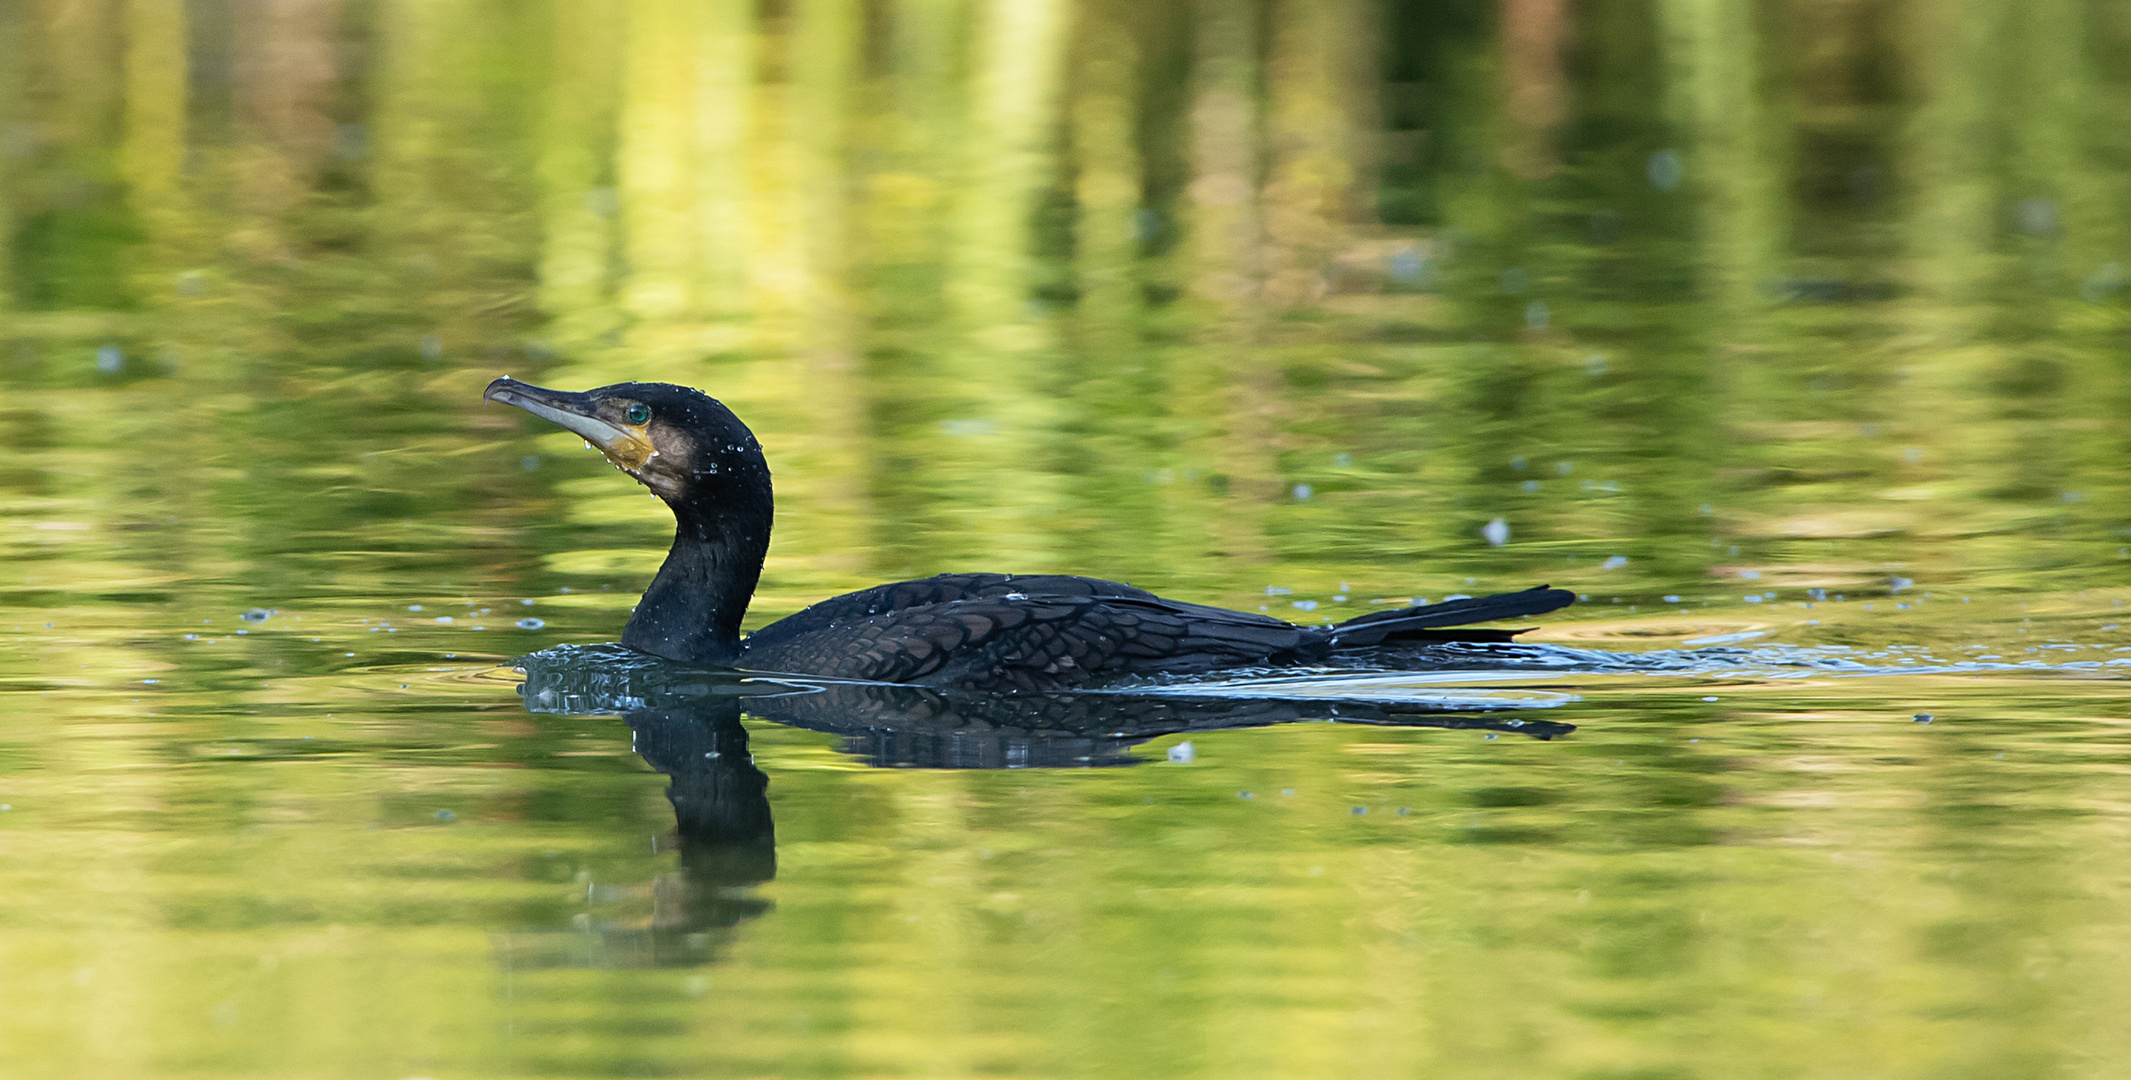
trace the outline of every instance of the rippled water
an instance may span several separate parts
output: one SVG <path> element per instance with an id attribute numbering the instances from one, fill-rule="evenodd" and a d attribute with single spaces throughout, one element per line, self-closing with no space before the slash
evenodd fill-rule
<path id="1" fill-rule="evenodd" d="M 2131 7 L 2123 3 L 1319 3 L 672 4 L 275 3 L 40 1 L 0 7 L 0 964 L 0 1073 L 12 1077 L 908 1076 L 2107 1077 L 2129 1057 L 2127 720 L 2131 290 Z M 1547 581 L 1583 596 L 1512 649 L 1446 650 L 1435 672 L 1250 672 L 1096 695 L 1009 701 L 680 671 L 608 648 L 669 537 L 666 512 L 569 435 L 478 398 L 503 373 L 574 388 L 639 377 L 701 385 L 756 427 L 778 479 L 779 524 L 751 627 L 843 589 L 942 570 L 1072 571 L 1303 622 Z"/>

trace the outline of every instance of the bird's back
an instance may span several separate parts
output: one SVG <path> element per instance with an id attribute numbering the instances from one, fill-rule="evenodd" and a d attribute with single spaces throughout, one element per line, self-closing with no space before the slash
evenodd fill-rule
<path id="1" fill-rule="evenodd" d="M 747 668 L 871 680 L 1014 691 L 1061 689 L 1134 673 L 1207 670 L 1273 659 L 1323 641 L 1326 632 L 1263 616 L 1167 600 L 1122 583 L 1060 575 L 955 574 L 878 586 L 826 600 L 750 635 L 741 662 Z"/>
<path id="2" fill-rule="evenodd" d="M 1463 624 L 1542 613 L 1574 601 L 1573 593 L 1543 587 L 1513 593 L 1370 613 L 1337 625 L 1300 626 L 1264 615 L 1169 600 L 1122 583 L 1063 575 L 954 574 L 882 585 L 825 600 L 748 637 L 740 665 L 755 670 L 1008 692 L 1070 689 L 1133 675 L 1203 672 L 1242 666 L 1305 663 L 1362 650 L 1445 642 L 1508 642 L 1519 631 L 1463 628 Z"/>

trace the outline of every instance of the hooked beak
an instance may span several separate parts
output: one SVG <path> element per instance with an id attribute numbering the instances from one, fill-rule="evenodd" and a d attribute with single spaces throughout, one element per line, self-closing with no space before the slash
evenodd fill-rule
<path id="1" fill-rule="evenodd" d="M 588 394 L 547 389 L 516 381 L 506 376 L 495 380 L 484 390 L 483 399 L 520 408 L 578 434 L 601 451 L 617 466 L 634 474 L 653 456 L 654 448 L 645 432 L 617 425 L 599 417 L 599 403 Z"/>

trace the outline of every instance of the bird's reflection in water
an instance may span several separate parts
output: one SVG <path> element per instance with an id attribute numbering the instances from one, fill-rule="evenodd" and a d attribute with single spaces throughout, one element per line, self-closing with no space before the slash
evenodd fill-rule
<path id="1" fill-rule="evenodd" d="M 509 962 L 516 967 L 582 966 L 603 967 L 680 966 L 709 962 L 731 929 L 772 909 L 752 888 L 774 878 L 777 863 L 767 776 L 753 764 L 742 716 L 843 736 L 843 750 L 879 767 L 1018 768 L 1113 766 L 1134 763 L 1131 747 L 1153 738 L 1187 732 L 1261 726 L 1315 719 L 1393 726 L 1485 729 L 1547 740 L 1573 731 L 1572 725 L 1437 703 L 1306 700 L 1116 693 L 961 697 L 919 687 L 741 676 L 694 670 L 611 646 L 553 648 L 515 661 L 525 680 L 519 689 L 529 710 L 550 715 L 621 715 L 632 731 L 633 748 L 652 768 L 667 775 L 678 837 L 679 869 L 652 882 L 650 919 L 595 926 L 582 917 L 572 932 L 509 934 Z"/>
<path id="2" fill-rule="evenodd" d="M 659 894 L 654 923 L 688 932 L 722 929 L 765 913 L 769 905 L 743 890 L 774 878 L 776 867 L 774 826 L 767 797 L 768 777 L 753 764 L 738 700 L 722 699 L 676 709 L 646 708 L 628 713 L 635 751 L 654 769 L 671 777 L 667 797 L 675 811 L 681 871 L 667 890 Z"/>
<path id="3" fill-rule="evenodd" d="M 621 711 L 631 729 L 633 749 L 654 769 L 671 778 L 666 795 L 674 811 L 675 833 L 655 841 L 658 851 L 678 847 L 679 867 L 640 887 L 585 881 L 586 912 L 579 914 L 567 930 L 523 930 L 500 936 L 497 943 L 505 965 L 517 969 L 568 967 L 617 968 L 695 966 L 711 961 L 733 928 L 770 912 L 772 905 L 752 891 L 776 874 L 775 833 L 767 794 L 768 778 L 752 761 L 739 698 L 729 696 L 705 697 L 656 704 L 611 702 L 635 707 L 587 709 L 605 714 Z M 625 914 L 601 915 L 602 907 Z"/>

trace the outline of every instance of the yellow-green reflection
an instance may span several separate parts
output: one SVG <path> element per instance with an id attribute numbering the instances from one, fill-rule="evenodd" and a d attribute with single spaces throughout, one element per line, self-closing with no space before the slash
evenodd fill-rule
<path id="1" fill-rule="evenodd" d="M 2121 1059 L 2119 668 L 2130 522 L 2123 353 L 2131 318 L 2131 8 L 2119 0 L 1746 2 L 903 0 L 541 2 L 30 0 L 0 6 L 0 929 L 0 1072 L 11 1076 L 912 1074 L 1657 1076 L 2104 1075 Z M 1565 742 L 1316 725 L 1195 735 L 1196 762 L 1074 772 L 865 771 L 828 736 L 755 723 L 779 848 L 768 913 L 701 931 L 700 961 L 649 969 L 629 950 L 676 911 L 675 812 L 618 721 L 525 713 L 490 661 L 554 643 L 611 639 L 664 547 L 665 512 L 568 437 L 476 403 L 500 372 L 571 386 L 646 377 L 703 385 L 755 424 L 777 470 L 780 517 L 756 622 L 849 586 L 958 568 L 1116 575 L 1181 597 L 1316 619 L 1388 600 L 1554 581 L 1589 595 L 1541 636 L 1619 650 L 1752 633 L 1745 645 L 1928 645 L 1946 659 L 2083 664 L 2051 674 L 1580 685 Z"/>

